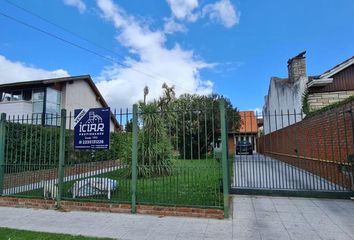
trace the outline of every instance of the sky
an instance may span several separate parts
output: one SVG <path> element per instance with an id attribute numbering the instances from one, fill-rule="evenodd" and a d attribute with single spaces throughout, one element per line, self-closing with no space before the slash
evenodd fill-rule
<path id="1" fill-rule="evenodd" d="M 271 76 L 287 77 L 287 60 L 306 50 L 307 71 L 308 75 L 318 75 L 354 55 L 354 0 L 291 0 L 287 1 L 273 0 L 262 1 L 258 0 L 66 0 L 44 1 L 40 0 L 0 0 L 0 83 L 90 74 L 109 105 L 114 108 L 130 106 L 143 98 L 143 88 L 147 85 L 150 89 L 148 100 L 156 99 L 161 93 L 161 86 L 165 81 L 169 86 L 174 85 L 177 95 L 188 93 L 206 94 L 217 93 L 229 98 L 235 107 L 241 110 L 251 110 L 262 109 Z"/>

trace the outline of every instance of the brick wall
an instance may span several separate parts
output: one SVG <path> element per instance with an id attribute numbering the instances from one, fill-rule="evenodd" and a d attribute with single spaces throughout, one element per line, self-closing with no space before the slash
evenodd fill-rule
<path id="1" fill-rule="evenodd" d="M 258 143 L 258 147 L 260 153 L 268 155 L 274 158 L 291 164 L 299 167 L 350 189 L 351 181 L 350 176 L 342 171 L 344 167 L 348 167 L 347 155 L 353 154 L 353 140 L 351 115 L 348 111 L 353 109 L 354 101 L 311 117 L 306 118 L 299 122 L 266 135 L 260 138 Z"/>
<path id="2" fill-rule="evenodd" d="M 228 149 L 229 155 L 233 155 L 235 151 L 234 135 L 232 134 L 228 134 Z"/>
<path id="3" fill-rule="evenodd" d="M 169 207 L 149 205 L 137 205 L 137 213 L 144 214 L 149 214 L 163 216 L 181 216 L 196 217 L 224 219 L 224 214 L 223 210 L 219 209 L 194 208 L 180 207 Z M 88 202 L 70 201 L 61 201 L 61 206 L 63 210 L 68 211 L 88 211 L 103 212 L 126 213 L 131 213 L 131 204 L 107 203 Z M 34 199 L 27 198 L 5 197 L 0 197 L 0 206 L 17 207 L 33 208 L 48 209 L 56 209 L 56 203 L 54 200 Z"/>

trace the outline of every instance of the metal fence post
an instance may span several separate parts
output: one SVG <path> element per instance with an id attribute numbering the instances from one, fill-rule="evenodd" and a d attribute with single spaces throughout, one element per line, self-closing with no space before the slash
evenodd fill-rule
<path id="1" fill-rule="evenodd" d="M 222 158 L 223 180 L 223 186 L 224 208 L 224 217 L 227 218 L 229 217 L 229 166 L 228 155 L 227 148 L 228 150 L 227 143 L 228 145 L 227 136 L 226 115 L 225 107 L 225 103 L 224 99 L 220 99 L 219 102 L 220 115 L 221 127 L 221 144 Z"/>
<path id="2" fill-rule="evenodd" d="M 58 188 L 57 203 L 57 207 L 61 207 L 61 201 L 63 190 L 64 171 L 65 163 L 65 140 L 66 120 L 66 109 L 62 109 L 61 112 L 61 118 L 60 131 L 59 150 L 59 157 L 58 176 Z"/>
<path id="3" fill-rule="evenodd" d="M 136 200 L 137 180 L 137 171 L 138 151 L 138 105 L 134 103 L 133 108 L 132 129 L 133 130 L 132 147 L 132 166 L 131 164 L 132 171 L 131 192 L 132 196 L 131 205 L 131 211 L 132 213 L 136 213 Z"/>
<path id="4" fill-rule="evenodd" d="M 0 196 L 4 195 L 3 194 L 4 184 L 5 166 L 5 138 L 6 130 L 5 126 L 6 118 L 6 113 L 1 113 L 0 122 Z"/>

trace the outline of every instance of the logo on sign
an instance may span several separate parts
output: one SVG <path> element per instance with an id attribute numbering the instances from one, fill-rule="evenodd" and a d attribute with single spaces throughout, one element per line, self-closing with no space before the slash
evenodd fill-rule
<path id="1" fill-rule="evenodd" d="M 82 132 L 103 132 L 104 130 L 104 126 L 103 119 L 98 115 L 93 112 L 89 112 L 89 119 L 85 122 L 87 123 L 80 123 L 79 130 L 80 134 Z"/>
<path id="2" fill-rule="evenodd" d="M 74 138 L 75 149 L 109 149 L 110 117 L 110 108 L 95 108 L 93 109 L 81 109 L 75 110 L 74 128 L 75 132 L 75 140 Z"/>

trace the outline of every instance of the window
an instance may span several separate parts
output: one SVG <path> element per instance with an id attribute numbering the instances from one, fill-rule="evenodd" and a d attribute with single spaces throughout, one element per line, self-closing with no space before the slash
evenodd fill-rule
<path id="1" fill-rule="evenodd" d="M 22 91 L 22 96 L 23 100 L 27 101 L 31 101 L 32 99 L 32 89 L 27 89 Z"/>
<path id="2" fill-rule="evenodd" d="M 14 91 L 12 94 L 12 101 L 17 101 L 22 100 L 22 91 Z"/>
<path id="3" fill-rule="evenodd" d="M 60 106 L 61 96 L 61 92 L 51 88 L 47 88 L 46 91 L 46 110 L 45 108 L 46 114 L 46 119 L 45 123 L 48 125 L 53 125 L 55 126 L 60 125 L 60 118 L 58 117 L 60 114 Z"/>
<path id="4" fill-rule="evenodd" d="M 32 103 L 33 109 L 33 116 L 32 114 L 33 119 L 33 123 L 38 124 L 42 124 L 43 109 L 44 99 L 44 89 L 34 89 L 32 94 L 33 100 L 33 105 Z"/>
<path id="5" fill-rule="evenodd" d="M 10 92 L 2 92 L 1 101 L 2 102 L 7 102 L 11 101 L 11 97 L 12 93 Z"/>
<path id="6" fill-rule="evenodd" d="M 42 113 L 43 111 L 43 101 L 36 101 L 38 102 L 33 102 L 33 113 Z"/>
<path id="7" fill-rule="evenodd" d="M 33 91 L 33 99 L 34 103 L 36 101 L 43 101 L 44 99 L 44 93 L 43 89 L 36 89 L 34 90 Z"/>
<path id="8" fill-rule="evenodd" d="M 51 88 L 47 88 L 47 97 L 46 95 L 47 102 L 58 104 L 60 104 L 60 92 Z"/>
<path id="9" fill-rule="evenodd" d="M 18 90 L 12 91 L 0 92 L 0 102 L 18 101 L 24 100 L 27 101 L 31 101 L 32 99 L 32 89 L 26 89 L 24 90 Z"/>

